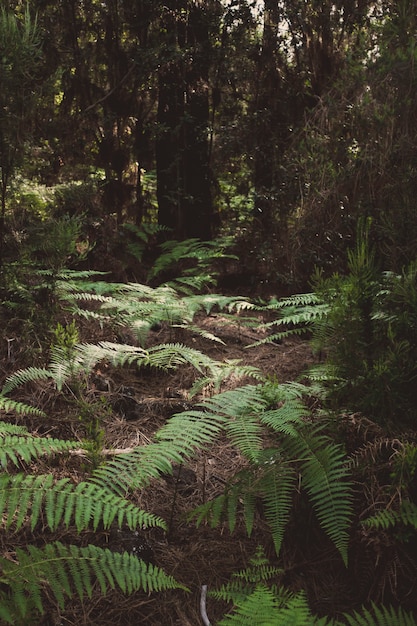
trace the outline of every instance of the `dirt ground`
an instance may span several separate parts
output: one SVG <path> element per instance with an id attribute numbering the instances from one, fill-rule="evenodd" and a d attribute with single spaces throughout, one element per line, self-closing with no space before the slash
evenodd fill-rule
<path id="1" fill-rule="evenodd" d="M 174 468 L 174 475 L 155 482 L 142 492 L 134 494 L 133 501 L 145 510 L 161 516 L 168 522 L 169 532 L 153 529 L 136 534 L 128 530 L 116 531 L 86 532 L 73 541 L 77 543 L 91 543 L 116 549 L 132 551 L 153 562 L 188 588 L 189 592 L 177 590 L 149 595 L 139 592 L 127 597 L 115 590 L 103 598 L 98 592 L 82 603 L 75 599 L 68 602 L 64 611 L 59 610 L 50 598 L 45 616 L 37 623 L 49 626 L 115 625 L 192 626 L 202 624 L 199 605 L 202 584 L 213 590 L 228 581 L 232 573 L 247 566 L 258 545 L 263 545 L 271 562 L 282 569 L 281 582 L 294 591 L 305 590 L 313 609 L 320 614 L 337 614 L 355 607 L 361 598 L 357 596 L 358 583 L 342 566 L 334 549 L 313 523 L 307 536 L 301 536 L 295 520 L 288 532 L 297 540 L 285 541 L 279 561 L 275 555 L 267 526 L 259 514 L 252 534 L 249 538 L 242 523 L 231 534 L 225 525 L 214 529 L 204 524 L 199 527 L 185 520 L 187 513 L 211 497 L 220 494 L 228 480 L 244 462 L 228 440 L 220 440 L 186 466 Z M 170 373 L 123 368 L 113 369 L 102 364 L 88 382 L 92 399 L 103 398 L 110 409 L 103 414 L 104 448 L 125 449 L 148 443 L 170 416 L 192 406 L 187 394 L 195 378 L 195 373 L 188 367 Z M 263 337 L 261 332 L 241 325 L 238 316 L 234 321 L 217 313 L 199 320 L 199 325 L 224 340 L 224 345 L 177 330 L 174 338 L 168 329 L 160 328 L 152 333 L 151 342 L 157 344 L 172 340 L 184 342 L 218 360 L 239 359 L 241 363 L 254 366 L 280 382 L 296 380 L 315 359 L 307 341 L 292 337 L 278 343 L 246 347 Z M 26 417 L 22 422 L 33 431 L 59 438 L 83 438 L 78 420 L 45 382 L 30 396 L 20 398 L 46 410 L 49 419 Z M 37 462 L 35 471 L 82 479 L 82 460 L 70 457 L 63 463 Z M 17 545 L 40 544 L 51 539 L 51 534 L 32 536 L 27 529 L 14 535 L 1 532 L 2 552 L 13 551 Z M 207 603 L 207 611 L 212 625 L 224 615 L 225 605 L 210 598 Z M 116 339 L 86 324 L 82 331 L 84 340 Z M 1 365 L 3 379 L 9 372 L 10 365 L 4 355 Z M 14 368 L 22 360 L 17 340 Z M 235 386 L 247 381 L 230 380 L 223 389 Z M 64 531 L 66 543 L 72 539 Z M 364 563 L 358 563 L 357 568 L 363 570 Z M 364 571 L 364 577 L 375 575 Z"/>

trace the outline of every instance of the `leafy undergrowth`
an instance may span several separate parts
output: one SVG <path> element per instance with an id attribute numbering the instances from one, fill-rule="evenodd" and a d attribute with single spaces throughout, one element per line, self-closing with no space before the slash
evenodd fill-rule
<path id="1" fill-rule="evenodd" d="M 202 623 L 199 604 L 202 584 L 213 590 L 228 582 L 235 572 L 246 567 L 260 545 L 271 563 L 279 569 L 276 582 L 294 593 L 304 591 L 314 614 L 336 616 L 356 610 L 370 601 L 398 605 L 414 611 L 416 593 L 415 560 L 407 546 L 393 540 L 390 534 L 360 527 L 355 521 L 349 553 L 349 567 L 345 568 L 338 552 L 320 527 L 311 508 L 296 494 L 300 501 L 298 515 L 290 519 L 278 559 L 261 504 L 256 510 L 253 528 L 249 538 L 243 519 L 238 519 L 233 534 L 225 523 L 213 528 L 204 523 L 198 526 L 187 518 L 191 510 L 220 495 L 228 482 L 247 462 L 226 437 L 222 436 L 200 455 L 143 489 L 134 491 L 131 500 L 135 505 L 165 520 L 168 530 L 155 526 L 141 532 L 99 527 L 94 530 L 58 529 L 44 537 L 42 523 L 31 529 L 28 523 L 15 532 L 3 529 L 0 536 L 2 554 L 14 558 L 17 550 L 31 544 L 40 548 L 53 538 L 83 546 L 91 544 L 114 551 L 127 551 L 155 564 L 189 590 L 173 589 L 155 594 L 136 592 L 127 596 L 115 589 L 103 597 L 97 585 L 89 599 L 69 599 L 61 609 L 46 589 L 45 614 L 35 623 L 44 625 L 135 624 L 192 626 Z M 85 383 L 84 395 L 94 410 L 94 419 L 80 413 L 80 406 L 73 399 L 74 390 L 67 386 L 60 394 L 49 379 L 30 384 L 20 391 L 15 400 L 35 405 L 47 413 L 47 418 L 33 414 L 8 419 L 44 437 L 84 441 L 89 438 L 100 445 L 89 455 L 75 453 L 26 463 L 35 474 L 51 474 L 57 479 L 69 477 L 78 483 L 91 472 L 100 452 L 111 457 L 114 451 L 127 451 L 149 443 L 171 415 L 190 409 L 212 391 L 207 387 L 193 399 L 188 396 L 196 378 L 195 368 L 185 365 L 168 372 L 160 369 L 128 367 L 118 368 L 100 361 Z M 223 340 L 216 342 L 181 329 L 158 325 L 149 332 L 148 347 L 171 342 L 187 345 L 219 361 L 255 366 L 271 379 L 283 382 L 295 380 L 315 361 L 308 342 L 297 337 L 289 337 L 280 343 L 267 343 L 247 348 L 263 339 L 265 331 L 241 325 L 240 317 L 214 313 L 198 318 L 199 327 Z M 381 455 L 377 471 L 388 474 L 396 443 L 384 439 L 382 430 L 358 415 L 340 416 L 340 427 L 333 435 L 345 442 L 352 458 Z M 1 376 L 3 380 L 15 371 L 37 362 L 37 338 L 19 338 L 10 326 L 2 345 Z M 355 506 L 358 517 L 386 497 L 386 490 L 375 470 L 365 473 L 363 464 L 357 479 Z M 80 340 L 86 342 L 121 341 L 120 329 L 104 330 L 95 321 L 85 320 L 78 323 Z M 208 598 L 207 609 L 212 625 L 222 620 L 228 604 Z M 241 385 L 246 381 L 232 376 L 220 387 L 223 392 Z"/>

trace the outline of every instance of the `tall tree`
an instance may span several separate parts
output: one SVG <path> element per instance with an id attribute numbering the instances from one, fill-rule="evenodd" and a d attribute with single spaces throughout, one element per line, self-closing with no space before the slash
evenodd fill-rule
<path id="1" fill-rule="evenodd" d="M 172 229 L 178 238 L 193 237 L 208 239 L 212 237 L 213 209 L 209 161 L 209 134 L 208 129 L 210 121 L 209 100 L 209 76 L 211 57 L 210 27 L 216 17 L 218 1 L 205 2 L 184 0 L 171 0 L 165 7 L 161 17 L 164 36 L 160 52 L 160 67 L 158 75 L 158 132 L 156 149 L 158 188 L 159 222 Z"/>
<path id="2" fill-rule="evenodd" d="M 30 121 L 31 111 L 38 84 L 38 73 L 42 58 L 39 31 L 36 22 L 31 16 L 28 9 L 20 16 L 3 8 L 0 11 L 0 173 L 0 269 L 3 261 L 7 191 L 12 177 L 19 162 L 24 152 L 24 147 L 30 131 Z"/>

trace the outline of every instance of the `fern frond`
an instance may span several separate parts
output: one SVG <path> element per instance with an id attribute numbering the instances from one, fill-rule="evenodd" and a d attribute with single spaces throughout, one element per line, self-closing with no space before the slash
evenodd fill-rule
<path id="1" fill-rule="evenodd" d="M 15 401 L 6 397 L 0 392 L 0 411 L 4 411 L 5 413 L 9 413 L 13 412 L 22 415 L 35 415 L 43 417 L 45 414 L 43 411 L 37 408 L 18 401 Z"/>
<path id="2" fill-rule="evenodd" d="M 309 414 L 305 405 L 299 398 L 288 396 L 277 409 L 270 410 L 260 414 L 259 418 L 261 422 L 276 432 L 289 436 L 298 437 L 299 429 L 305 426 L 305 419 Z"/>
<path id="3" fill-rule="evenodd" d="M 284 298 L 277 301 L 276 300 L 263 307 L 257 307 L 262 310 L 282 312 L 278 318 L 270 322 L 262 324 L 263 329 L 272 331 L 269 336 L 250 345 L 248 348 L 281 340 L 292 335 L 300 335 L 308 331 L 313 325 L 315 326 L 322 320 L 326 319 L 330 311 L 330 306 L 322 301 L 317 294 L 312 293 L 308 294 L 297 294 L 289 298 Z M 278 331 L 278 327 L 285 327 L 283 331 Z"/>
<path id="4" fill-rule="evenodd" d="M 51 474 L 35 476 L 22 474 L 12 476 L 4 475 L 0 477 L 0 513 L 6 517 L 6 528 L 15 527 L 17 531 L 29 516 L 33 531 L 42 515 L 44 523 L 53 531 L 62 523 L 67 527 L 73 522 L 79 532 L 91 526 L 96 530 L 99 524 L 108 529 L 115 520 L 119 526 L 125 523 L 132 529 L 154 527 L 166 528 L 165 522 L 157 516 L 147 513 L 136 507 L 130 502 L 93 483 L 82 482 L 76 485 L 66 478 L 56 481 Z"/>
<path id="5" fill-rule="evenodd" d="M 195 325 L 191 324 L 174 324 L 173 327 L 176 328 L 181 328 L 190 332 L 195 335 L 197 335 L 205 339 L 225 345 L 225 342 L 218 337 L 214 334 L 207 331 Z"/>
<path id="6" fill-rule="evenodd" d="M 314 623 L 314 619 L 309 608 L 307 600 L 303 593 L 293 595 L 284 601 L 280 598 L 270 589 L 262 584 L 258 584 L 253 592 L 237 603 L 232 614 L 227 615 L 219 622 L 219 626 L 272 626 L 310 626 Z"/>
<path id="7" fill-rule="evenodd" d="M 102 594 L 106 594 L 109 589 L 119 588 L 123 593 L 128 594 L 141 590 L 149 593 L 169 589 L 186 589 L 158 567 L 140 560 L 132 554 L 114 552 L 91 545 L 84 547 L 66 546 L 59 542 L 53 542 L 42 548 L 28 545 L 27 550 L 16 549 L 16 561 L 0 558 L 3 585 L 8 585 L 8 598 L 3 590 L 0 595 L 10 615 L 17 619 L 29 618 L 34 610 L 43 613 L 42 591 L 46 580 L 60 608 L 64 608 L 66 599 L 76 595 L 81 601 L 85 596 L 92 597 L 94 583 L 98 583 Z"/>
<path id="8" fill-rule="evenodd" d="M 164 369 L 171 369 L 183 365 L 191 365 L 198 371 L 202 373 L 207 369 L 216 364 L 216 361 L 199 351 L 182 344 L 160 344 L 149 349 L 148 352 L 149 365 Z"/>
<path id="9" fill-rule="evenodd" d="M 0 437 L 4 437 L 6 435 L 12 435 L 33 436 L 29 432 L 27 428 L 24 426 L 17 425 L 8 423 L 9 422 L 4 422 L 0 420 Z"/>
<path id="10" fill-rule="evenodd" d="M 307 332 L 307 327 L 302 327 L 296 328 L 289 329 L 279 332 L 274 332 L 270 334 L 266 337 L 248 345 L 244 347 L 248 349 L 250 348 L 257 347 L 261 345 L 265 345 L 275 343 L 275 342 L 279 343 L 283 340 L 291 336 L 301 336 Z"/>
<path id="11" fill-rule="evenodd" d="M 349 626 L 416 626 L 417 622 L 415 618 L 412 614 L 405 611 L 401 608 L 385 607 L 378 607 L 373 605 L 371 610 L 364 609 L 360 612 L 356 612 L 352 615 L 346 614 L 344 616 Z"/>
<path id="12" fill-rule="evenodd" d="M 6 469 L 10 460 L 16 467 L 19 467 L 19 460 L 29 463 L 32 459 L 37 459 L 44 456 L 65 452 L 69 450 L 79 448 L 79 442 L 47 438 L 35 437 L 28 433 L 23 436 L 19 435 L 8 435 L 2 436 L 0 433 L 0 463 L 4 470 Z"/>
<path id="13" fill-rule="evenodd" d="M 322 303 L 321 299 L 314 291 L 309 293 L 295 294 L 289 297 L 285 297 L 278 300 L 274 299 L 271 300 L 268 305 L 261 307 L 260 306 L 260 310 L 266 309 L 267 310 L 274 311 L 291 307 L 297 307 L 312 306 L 317 305 Z"/>
<path id="14" fill-rule="evenodd" d="M 351 504 L 352 498 L 352 487 L 348 480 L 348 471 L 346 465 L 346 458 L 340 446 L 334 444 L 327 438 L 308 433 L 301 433 L 298 439 L 287 438 L 283 440 L 282 445 L 289 450 L 292 456 L 301 460 L 302 483 L 308 494 L 321 525 L 340 553 L 345 564 L 347 564 L 347 553 L 349 538 L 348 531 L 353 513 Z"/>
<path id="15" fill-rule="evenodd" d="M 152 478 L 156 478 L 163 474 L 172 474 L 172 463 L 180 463 L 184 462 L 184 457 L 173 444 L 169 435 L 167 440 L 138 447 L 129 454 L 118 455 L 104 465 L 96 469 L 91 476 L 90 481 L 120 496 L 128 493 L 132 490 L 147 486 Z"/>
<path id="16" fill-rule="evenodd" d="M 213 361 L 207 375 L 197 378 L 189 390 L 189 397 L 192 398 L 207 388 L 219 394 L 222 384 L 226 381 L 232 378 L 237 381 L 243 378 L 251 378 L 260 381 L 264 381 L 265 377 L 259 368 L 248 365 L 241 365 L 239 360 L 226 360 L 223 362 L 217 362 Z"/>
<path id="17" fill-rule="evenodd" d="M 30 367 L 18 370 L 7 378 L 0 394 L 5 394 L 22 385 L 32 382 L 38 382 L 41 380 L 47 380 L 51 378 L 51 373 L 49 369 L 34 367 Z"/>
<path id="18" fill-rule="evenodd" d="M 387 530 L 395 526 L 400 523 L 407 527 L 410 527 L 417 530 L 417 505 L 409 500 L 403 500 L 401 503 L 398 511 L 392 510 L 382 510 L 362 522 L 362 524 L 368 527 L 373 528 Z"/>
<path id="19" fill-rule="evenodd" d="M 280 552 L 286 527 L 289 520 L 293 502 L 293 495 L 295 491 L 297 479 L 297 474 L 289 464 L 282 463 L 276 464 L 274 460 L 266 461 L 271 464 L 263 474 L 259 481 L 259 488 L 264 506 L 265 516 L 271 531 L 275 549 L 277 556 Z"/>

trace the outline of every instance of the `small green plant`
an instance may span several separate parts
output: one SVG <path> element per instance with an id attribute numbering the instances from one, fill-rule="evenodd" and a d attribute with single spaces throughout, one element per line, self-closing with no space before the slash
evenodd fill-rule
<path id="1" fill-rule="evenodd" d="M 69 360 L 74 357 L 74 349 L 79 340 L 79 333 L 74 319 L 70 323 L 64 326 L 59 321 L 54 331 L 54 337 L 53 346 L 62 350 L 65 355 Z"/>
<path id="2" fill-rule="evenodd" d="M 257 553 L 250 561 L 248 567 L 233 574 L 231 580 L 219 589 L 208 592 L 209 598 L 225 601 L 233 604 L 232 609 L 218 622 L 217 626 L 344 626 L 416 626 L 416 622 L 412 614 L 402 610 L 372 605 L 371 609 L 363 609 L 352 614 L 344 614 L 342 620 L 325 617 L 319 617 L 312 612 L 306 594 L 302 592 L 294 593 L 280 584 L 281 572 L 278 568 L 271 566 L 266 558 L 262 549 L 258 548 Z"/>
<path id="3" fill-rule="evenodd" d="M 265 310 L 278 312 L 277 319 L 263 325 L 270 330 L 270 335 L 256 345 L 282 339 L 293 334 L 309 333 L 312 347 L 324 362 L 312 369 L 310 373 L 311 380 L 320 380 L 327 392 L 327 405 L 333 408 L 359 411 L 382 424 L 405 428 L 414 425 L 417 417 L 417 263 L 412 263 L 400 274 L 379 271 L 365 231 L 359 236 L 356 248 L 348 253 L 348 275 L 335 274 L 327 279 L 318 271 L 313 278 L 314 293 L 300 294 L 270 303 Z"/>
<path id="4" fill-rule="evenodd" d="M 156 260 L 149 274 L 149 281 L 162 276 L 167 284 L 173 287 L 181 293 L 192 293 L 205 287 L 210 287 L 216 283 L 216 264 L 219 260 L 230 259 L 237 259 L 237 257 L 226 252 L 231 244 L 231 238 L 219 238 L 211 241 L 201 241 L 197 239 L 189 239 L 182 241 L 170 240 L 161 245 L 162 253 Z"/>

